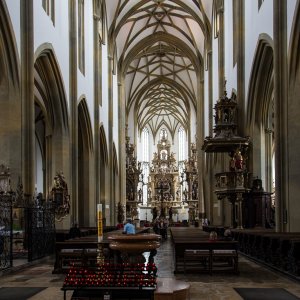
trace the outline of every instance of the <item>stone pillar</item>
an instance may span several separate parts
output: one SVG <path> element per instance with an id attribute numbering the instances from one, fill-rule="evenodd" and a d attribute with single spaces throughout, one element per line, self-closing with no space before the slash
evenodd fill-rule
<path id="1" fill-rule="evenodd" d="M 289 227 L 288 220 L 288 206 L 287 204 L 289 199 L 288 188 L 288 164 L 289 160 L 287 146 L 288 148 L 287 109 L 288 98 L 287 85 L 287 5 L 287 1 L 275 0 L 273 2 L 274 13 L 273 18 L 274 42 L 274 96 L 275 118 L 275 160 L 276 180 L 275 184 L 276 202 L 276 231 L 288 231 Z"/>
<path id="2" fill-rule="evenodd" d="M 113 126 L 114 122 L 113 113 L 113 80 L 112 76 L 113 68 L 112 66 L 113 62 L 113 57 L 109 55 L 108 60 L 108 106 L 109 104 L 108 113 L 108 138 L 109 144 L 108 142 L 109 162 L 109 171 L 108 169 L 109 175 L 109 183 L 108 181 L 109 189 L 108 187 L 109 194 L 107 199 L 109 199 L 109 207 L 110 215 L 107 221 L 109 220 L 109 224 L 106 225 L 113 225 L 114 209 L 114 203 L 115 199 L 113 199 L 114 191 L 114 186 L 112 186 L 114 181 L 113 158 Z"/>
<path id="3" fill-rule="evenodd" d="M 71 197 L 71 221 L 78 220 L 78 108 L 77 104 L 78 100 L 77 85 L 77 73 L 78 69 L 77 58 L 77 23 L 76 0 L 69 0 L 69 48 L 69 92 L 70 114 L 70 151 L 71 155 L 70 166 L 70 171 L 71 189 L 70 193 Z"/>
<path id="4" fill-rule="evenodd" d="M 217 13 L 218 13 L 219 23 L 218 44 L 218 61 L 219 79 L 218 77 L 219 83 L 219 97 L 222 97 L 224 93 L 224 89 L 225 71 L 225 67 L 224 58 L 225 54 L 224 43 L 224 1 L 219 1 L 219 5 Z"/>
<path id="5" fill-rule="evenodd" d="M 215 185 L 215 177 L 213 165 L 213 158 L 215 154 L 211 153 L 206 153 L 206 156 L 208 156 L 208 161 L 207 159 L 209 177 L 207 181 L 208 183 L 208 188 L 206 189 L 207 193 L 207 197 L 210 199 L 209 206 L 208 205 L 206 212 L 205 210 L 206 216 L 209 220 L 210 220 L 212 224 L 216 224 L 214 222 L 214 199 L 216 199 L 214 191 Z M 209 50 L 207 54 L 208 77 L 208 90 L 209 120 L 208 118 L 209 124 L 209 135 L 213 137 L 213 127 L 214 123 L 213 116 L 213 80 L 212 57 L 212 50 Z"/>
<path id="6" fill-rule="evenodd" d="M 22 161 L 23 165 L 22 172 L 22 178 L 24 194 L 33 195 L 35 188 L 35 121 L 34 98 L 34 32 L 33 28 L 34 24 L 33 15 L 33 0 L 20 1 L 21 9 L 21 90 L 22 112 Z"/>
<path id="7" fill-rule="evenodd" d="M 95 183 L 95 207 L 97 207 L 97 204 L 100 204 L 100 129 L 100 105 L 102 98 L 102 80 L 101 76 L 102 64 L 102 58 L 101 43 L 100 34 L 102 34 L 102 26 L 102 21 L 100 17 L 100 11 L 98 11 L 100 5 L 94 1 L 94 23 L 93 21 L 94 29 L 94 83 L 94 161 Z M 96 213 L 95 215 L 95 223 L 96 221 Z"/>
<path id="8" fill-rule="evenodd" d="M 240 113 L 238 119 L 238 131 L 240 135 L 244 136 L 245 126 L 245 69 L 245 46 L 244 11 L 244 0 L 238 0 L 237 5 L 237 9 L 238 11 L 237 16 L 238 32 L 238 38 L 236 47 L 237 47 L 237 99 Z"/>
<path id="9" fill-rule="evenodd" d="M 119 185 L 120 189 L 119 194 L 119 201 L 120 201 L 122 205 L 126 206 L 126 135 L 125 131 L 126 125 L 126 117 L 125 113 L 126 109 L 125 98 L 125 92 L 124 87 L 120 82 L 119 85 L 118 91 L 119 97 L 119 150 Z M 122 78 L 122 81 L 124 81 L 124 78 Z"/>
<path id="10" fill-rule="evenodd" d="M 266 162 L 266 171 L 265 190 L 268 192 L 272 192 L 273 185 L 272 182 L 272 139 L 273 131 L 270 129 L 265 129 L 265 142 L 266 148 L 265 152 Z"/>
<path id="11" fill-rule="evenodd" d="M 197 133 L 196 148 L 201 149 L 204 138 L 204 107 L 202 99 L 204 99 L 204 75 L 202 71 L 199 71 L 202 73 L 198 79 L 197 92 L 197 126 Z M 205 217 L 206 207 L 207 209 L 208 205 L 205 201 L 204 196 L 203 178 L 203 174 L 204 164 L 203 166 L 204 158 L 204 151 L 197 151 L 197 158 L 198 180 L 198 204 L 199 218 L 202 219 Z"/>

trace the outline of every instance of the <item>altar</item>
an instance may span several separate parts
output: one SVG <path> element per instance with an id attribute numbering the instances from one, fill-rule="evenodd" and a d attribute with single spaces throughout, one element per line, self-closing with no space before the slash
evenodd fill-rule
<path id="1" fill-rule="evenodd" d="M 148 203 L 150 204 L 153 220 L 157 218 L 169 218 L 169 221 L 173 220 L 173 216 L 182 207 L 181 194 L 181 186 L 179 180 L 179 174 L 177 162 L 174 153 L 170 151 L 171 145 L 164 131 L 157 145 L 157 152 L 154 153 L 149 174 L 148 187 Z"/>

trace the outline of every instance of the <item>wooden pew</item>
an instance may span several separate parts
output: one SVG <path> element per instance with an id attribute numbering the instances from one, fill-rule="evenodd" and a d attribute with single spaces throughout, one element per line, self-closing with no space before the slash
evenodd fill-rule
<path id="1" fill-rule="evenodd" d="M 220 270 L 219 261 L 230 261 L 231 265 L 226 269 L 238 273 L 238 241 L 232 241 L 221 240 L 211 241 L 209 239 L 209 234 L 196 229 L 186 228 L 170 228 L 171 236 L 173 244 L 174 244 L 175 272 L 186 271 L 193 261 L 203 264 L 203 269 L 211 274 L 215 271 Z M 224 270 L 224 265 L 221 269 Z"/>
<path id="2" fill-rule="evenodd" d="M 300 255 L 298 254 L 300 250 L 300 232 L 274 232 L 274 230 L 262 230 L 258 229 L 240 230 L 234 229 L 232 232 L 235 239 L 239 241 L 240 245 L 240 251 L 250 256 L 255 259 L 281 271 L 291 273 L 289 274 L 298 276 L 300 273 Z"/>

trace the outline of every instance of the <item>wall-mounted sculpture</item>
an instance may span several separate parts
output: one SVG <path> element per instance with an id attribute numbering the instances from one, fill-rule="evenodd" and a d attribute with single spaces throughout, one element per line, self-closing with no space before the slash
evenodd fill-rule
<path id="1" fill-rule="evenodd" d="M 53 185 L 50 195 L 50 200 L 52 203 L 55 209 L 55 217 L 57 221 L 62 221 L 62 219 L 68 215 L 70 211 L 70 196 L 68 193 L 68 189 L 63 172 L 58 172 L 55 176 L 54 178 Z"/>

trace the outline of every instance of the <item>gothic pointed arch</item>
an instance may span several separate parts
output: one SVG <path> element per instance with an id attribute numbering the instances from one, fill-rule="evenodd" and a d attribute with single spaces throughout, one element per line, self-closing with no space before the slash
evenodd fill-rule
<path id="1" fill-rule="evenodd" d="M 261 34 L 258 40 L 250 77 L 248 95 L 248 117 L 246 127 L 248 132 L 252 139 L 252 145 L 254 145 L 250 154 L 250 159 L 249 166 L 253 166 L 252 172 L 254 176 L 257 176 L 265 181 L 265 189 L 271 193 L 275 174 L 273 167 L 272 161 L 274 157 L 274 88 L 273 47 L 273 41 L 267 34 Z"/>
<path id="2" fill-rule="evenodd" d="M 91 184 L 93 181 L 93 173 L 92 158 L 93 148 L 92 129 L 91 125 L 90 116 L 85 96 L 84 95 L 80 97 L 78 107 L 78 181 L 79 185 L 78 192 L 78 221 L 81 226 L 89 226 L 89 218 L 90 208 L 92 204 L 91 201 L 93 195 L 92 191 L 93 191 Z"/>
<path id="3" fill-rule="evenodd" d="M 114 174 L 118 175 L 119 172 L 118 167 L 118 158 L 116 149 L 115 144 L 114 142 L 113 144 L 113 170 Z"/>
<path id="4" fill-rule="evenodd" d="M 291 33 L 289 49 L 289 70 L 290 82 L 294 84 L 295 82 L 296 76 L 300 69 L 300 54 L 299 50 L 300 44 L 300 36 L 299 32 L 300 24 L 300 1 L 298 0 L 297 3 L 295 13 L 294 15 L 292 28 Z"/>
<path id="5" fill-rule="evenodd" d="M 290 195 L 287 206 L 290 208 L 288 212 L 290 220 L 292 220 L 290 227 L 291 231 L 296 231 L 300 224 L 298 219 L 299 211 L 299 184 L 300 168 L 299 159 L 300 143 L 299 138 L 300 126 L 299 119 L 300 103 L 299 99 L 300 91 L 300 37 L 300 1 L 298 0 L 295 11 L 293 21 L 290 39 L 288 69 L 289 74 L 288 93 L 287 129 L 288 135 L 287 139 L 288 143 L 288 157 L 289 159 L 286 167 L 288 171 L 288 190 Z"/>
<path id="6" fill-rule="evenodd" d="M 12 183 L 14 189 L 21 172 L 21 136 L 22 132 L 21 129 L 22 123 L 20 93 L 20 61 L 13 28 L 8 10 L 5 1 L 0 1 L 0 139 L 1 161 L 10 168 L 12 176 Z M 9 149 L 14 149 L 14 151 L 9 151 Z"/>
<path id="7" fill-rule="evenodd" d="M 40 103 L 46 108 L 50 128 L 60 133 L 69 132 L 69 128 L 68 113 L 65 89 L 60 69 L 53 46 L 49 43 L 44 43 L 35 51 L 35 75 L 34 79 L 35 87 L 35 96 L 36 100 L 41 100 Z"/>
<path id="8" fill-rule="evenodd" d="M 69 168 L 68 154 L 69 148 L 69 124 L 66 95 L 63 81 L 58 61 L 56 57 L 55 52 L 51 44 L 45 43 L 40 46 L 35 52 L 34 75 L 34 89 L 35 111 L 35 130 L 39 147 L 37 153 L 43 154 L 36 157 L 36 162 L 39 167 L 38 172 L 43 172 L 43 182 L 39 184 L 40 191 L 48 195 L 52 187 L 52 180 L 57 171 L 62 171 L 68 180 Z"/>
<path id="9" fill-rule="evenodd" d="M 99 170 L 100 178 L 100 182 L 98 183 L 100 187 L 100 203 L 103 205 L 107 204 L 106 203 L 106 195 L 109 191 L 109 190 L 107 186 L 109 173 L 107 172 L 109 171 L 108 166 L 108 152 L 107 141 L 104 127 L 105 126 L 101 125 L 99 131 L 100 136 L 99 140 L 100 146 L 99 144 L 100 154 L 100 172 Z"/>
<path id="10" fill-rule="evenodd" d="M 108 164 L 108 150 L 106 137 L 105 130 L 103 126 L 100 126 L 100 131 L 99 129 L 100 135 L 100 158 L 102 163 L 107 166 Z"/>
<path id="11" fill-rule="evenodd" d="M 4 1 L 0 1 L 0 54 L 1 52 L 0 59 L 1 72 L 0 77 L 0 85 L 2 85 L 2 81 L 6 76 L 8 80 L 7 82 L 8 88 L 12 89 L 16 88 L 19 89 L 20 82 L 20 78 L 19 57 L 15 37 L 7 7 Z"/>

